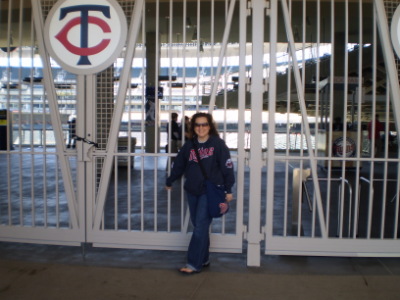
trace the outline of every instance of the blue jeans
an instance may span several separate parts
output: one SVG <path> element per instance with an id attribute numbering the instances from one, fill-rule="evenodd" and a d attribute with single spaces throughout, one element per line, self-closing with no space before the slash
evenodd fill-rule
<path id="1" fill-rule="evenodd" d="M 187 257 L 188 267 L 192 268 L 193 270 L 200 271 L 203 265 L 208 262 L 209 258 L 209 245 L 210 247 L 209 229 L 212 219 L 209 215 L 208 211 L 207 198 L 205 194 L 199 196 L 195 196 L 188 193 L 187 192 L 188 202 L 190 213 L 191 221 L 194 227 L 188 250 Z"/>

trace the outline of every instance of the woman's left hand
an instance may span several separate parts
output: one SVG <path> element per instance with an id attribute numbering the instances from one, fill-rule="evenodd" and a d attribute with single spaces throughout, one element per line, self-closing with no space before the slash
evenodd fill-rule
<path id="1" fill-rule="evenodd" d="M 230 194 L 226 194 L 226 197 L 225 198 L 227 202 L 231 202 L 233 199 L 233 195 L 231 192 Z"/>

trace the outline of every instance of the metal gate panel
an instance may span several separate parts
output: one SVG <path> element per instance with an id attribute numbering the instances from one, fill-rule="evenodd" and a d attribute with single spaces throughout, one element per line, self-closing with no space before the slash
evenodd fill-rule
<path id="1" fill-rule="evenodd" d="M 75 245 L 85 241 L 100 246 L 152 249 L 186 249 L 191 230 L 182 183 L 176 183 L 172 192 L 164 191 L 165 179 L 176 154 L 165 151 L 165 145 L 172 143 L 167 134 L 172 112 L 178 112 L 181 118 L 202 110 L 211 111 L 218 123 L 220 133 L 232 150 L 237 182 L 232 212 L 211 225 L 212 251 L 241 252 L 244 238 L 248 240 L 248 265 L 260 265 L 260 241 L 265 237 L 265 254 L 398 256 L 399 216 L 399 160 L 397 132 L 399 111 L 398 60 L 394 56 L 389 38 L 385 8 L 390 18 L 397 6 L 397 1 L 239 1 L 120 1 L 131 23 L 130 39 L 124 51 L 111 67 L 95 76 L 73 77 L 58 67 L 52 68 L 42 39 L 43 17 L 56 1 L 32 1 L 34 26 L 27 27 L 24 22 L 26 1 L 7 3 L 8 18 L 6 27 L 7 45 L 0 51 L 2 76 L 0 106 L 12 117 L 0 122 L 10 134 L 0 152 L 0 164 L 7 180 L 0 181 L 0 240 Z M 68 128 L 69 116 L 77 115 L 76 134 L 98 144 L 98 149 L 81 141 L 68 148 L 66 144 L 72 135 Z M 376 120 L 376 114 L 385 124 L 380 137 L 374 134 L 381 129 L 376 125 L 371 126 L 372 139 L 368 139 L 368 122 Z M 251 17 L 252 27 L 263 30 L 252 32 L 251 43 L 246 43 L 247 24 Z M 43 60 L 42 66 L 35 64 L 38 53 Z M 281 28 L 286 30 L 286 40 L 281 39 Z M 270 59 L 265 59 L 264 49 L 269 49 Z M 152 47 L 154 55 L 145 54 Z M 237 38 L 230 35 L 239 31 Z"/>
<path id="2" fill-rule="evenodd" d="M 8 13 L 8 22 L 7 27 L 8 43 L 2 53 L 2 83 L 0 104 L 8 116 L 5 126 L 7 130 L 7 146 L 0 151 L 1 162 L 4 178 L 0 184 L 0 206 L 1 240 L 10 241 L 78 245 L 85 240 L 81 226 L 83 222 L 83 202 L 77 203 L 75 189 L 76 151 L 66 148 L 66 141 L 69 137 L 68 130 L 64 127 L 69 120 L 63 109 L 67 97 L 75 95 L 73 89 L 63 90 L 55 90 L 55 78 L 57 74 L 66 74 L 60 69 L 53 71 L 50 67 L 50 61 L 43 44 L 43 26 L 42 7 L 40 1 L 32 1 L 32 8 L 28 0 L 17 3 L 9 1 L 7 9 Z M 61 83 L 70 86 L 73 79 L 69 82 Z M 45 5 L 44 12 L 50 8 Z M 23 21 L 32 20 L 29 24 Z M 41 56 L 43 62 L 39 62 Z"/>
<path id="3" fill-rule="evenodd" d="M 281 130 L 278 123 L 269 121 L 268 140 L 268 171 L 266 175 L 266 237 L 265 254 L 276 254 L 355 256 L 398 256 L 399 209 L 398 182 L 399 155 L 397 137 L 391 134 L 398 128 L 398 109 L 399 88 L 396 64 L 390 42 L 385 9 L 382 1 L 367 2 L 363 1 L 345 2 L 271 1 L 271 28 L 280 28 L 283 23 L 287 34 L 288 47 L 286 72 L 278 73 L 275 56 L 271 57 L 271 78 L 275 78 L 277 89 L 270 87 L 269 102 L 269 111 L 277 110 L 286 113 L 286 125 Z M 301 120 L 293 121 L 290 113 L 296 111 L 302 116 Z M 330 18 L 321 19 L 321 11 L 331 11 Z M 335 35 L 336 29 L 343 25 L 344 36 Z M 384 123 L 382 128 L 375 124 L 378 118 Z M 351 35 L 356 30 L 360 33 Z M 370 130 L 371 138 L 367 138 Z"/>
<path id="4" fill-rule="evenodd" d="M 88 163 L 90 170 L 87 179 L 92 197 L 88 207 L 88 241 L 96 246 L 149 249 L 186 250 L 189 241 L 191 229 L 183 184 L 183 180 L 175 183 L 173 191 L 167 192 L 164 187 L 166 178 L 176 153 L 165 152 L 165 145 L 172 143 L 167 133 L 172 112 L 178 112 L 181 120 L 201 110 L 210 110 L 218 123 L 220 133 L 231 149 L 238 180 L 236 185 L 235 200 L 228 215 L 213 222 L 211 229 L 211 251 L 241 252 L 243 240 L 243 211 L 245 159 L 245 119 L 250 120 L 245 111 L 245 36 L 238 44 L 227 44 L 231 26 L 239 30 L 239 24 L 231 24 L 236 1 L 214 2 L 158 1 L 154 3 L 135 1 L 131 19 L 129 39 L 124 54 L 107 73 L 97 75 L 96 95 L 96 141 L 100 147 L 91 153 L 92 161 Z M 226 10 L 227 17 L 225 31 L 216 31 L 214 26 L 203 26 L 201 18 L 209 19 L 211 24 L 216 21 L 215 11 Z M 229 110 L 231 91 L 244 97 L 233 101 L 236 108 Z M 229 56 L 239 56 L 243 66 L 238 70 L 236 61 L 232 62 Z M 207 34 L 209 40 L 203 39 L 203 27 L 212 31 Z M 111 79 L 114 84 L 113 93 L 106 88 Z M 154 27 L 155 37 L 148 33 L 150 27 Z M 235 83 L 230 79 L 234 75 L 241 80 Z M 149 51 L 154 51 L 154 56 L 149 55 Z M 152 116 L 150 108 L 156 112 Z M 214 110 L 215 103 L 219 109 Z M 103 135 L 105 143 L 101 143 Z M 128 1 L 120 4 L 127 5 Z M 153 89 L 149 91 L 149 84 Z"/>

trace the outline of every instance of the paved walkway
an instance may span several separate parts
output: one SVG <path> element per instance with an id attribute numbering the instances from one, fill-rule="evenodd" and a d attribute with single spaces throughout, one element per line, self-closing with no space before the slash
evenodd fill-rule
<path id="1" fill-rule="evenodd" d="M 213 253 L 211 266 L 199 274 L 189 276 L 180 274 L 177 270 L 185 260 L 185 252 L 93 248 L 89 246 L 84 251 L 79 247 L 21 244 L 0 242 L 0 299 L 4 300 L 67 299 L 104 300 L 121 299 L 292 299 L 302 300 L 333 299 L 372 299 L 400 299 L 400 258 L 341 258 L 319 257 L 262 256 L 261 267 L 247 267 L 245 254 L 229 254 Z"/>

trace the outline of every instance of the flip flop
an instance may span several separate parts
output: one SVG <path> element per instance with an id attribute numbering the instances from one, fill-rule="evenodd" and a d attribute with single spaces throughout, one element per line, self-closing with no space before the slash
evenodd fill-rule
<path id="1" fill-rule="evenodd" d="M 179 272 L 185 275 L 192 275 L 200 272 L 197 271 L 187 267 L 183 267 L 183 268 L 178 269 Z"/>

